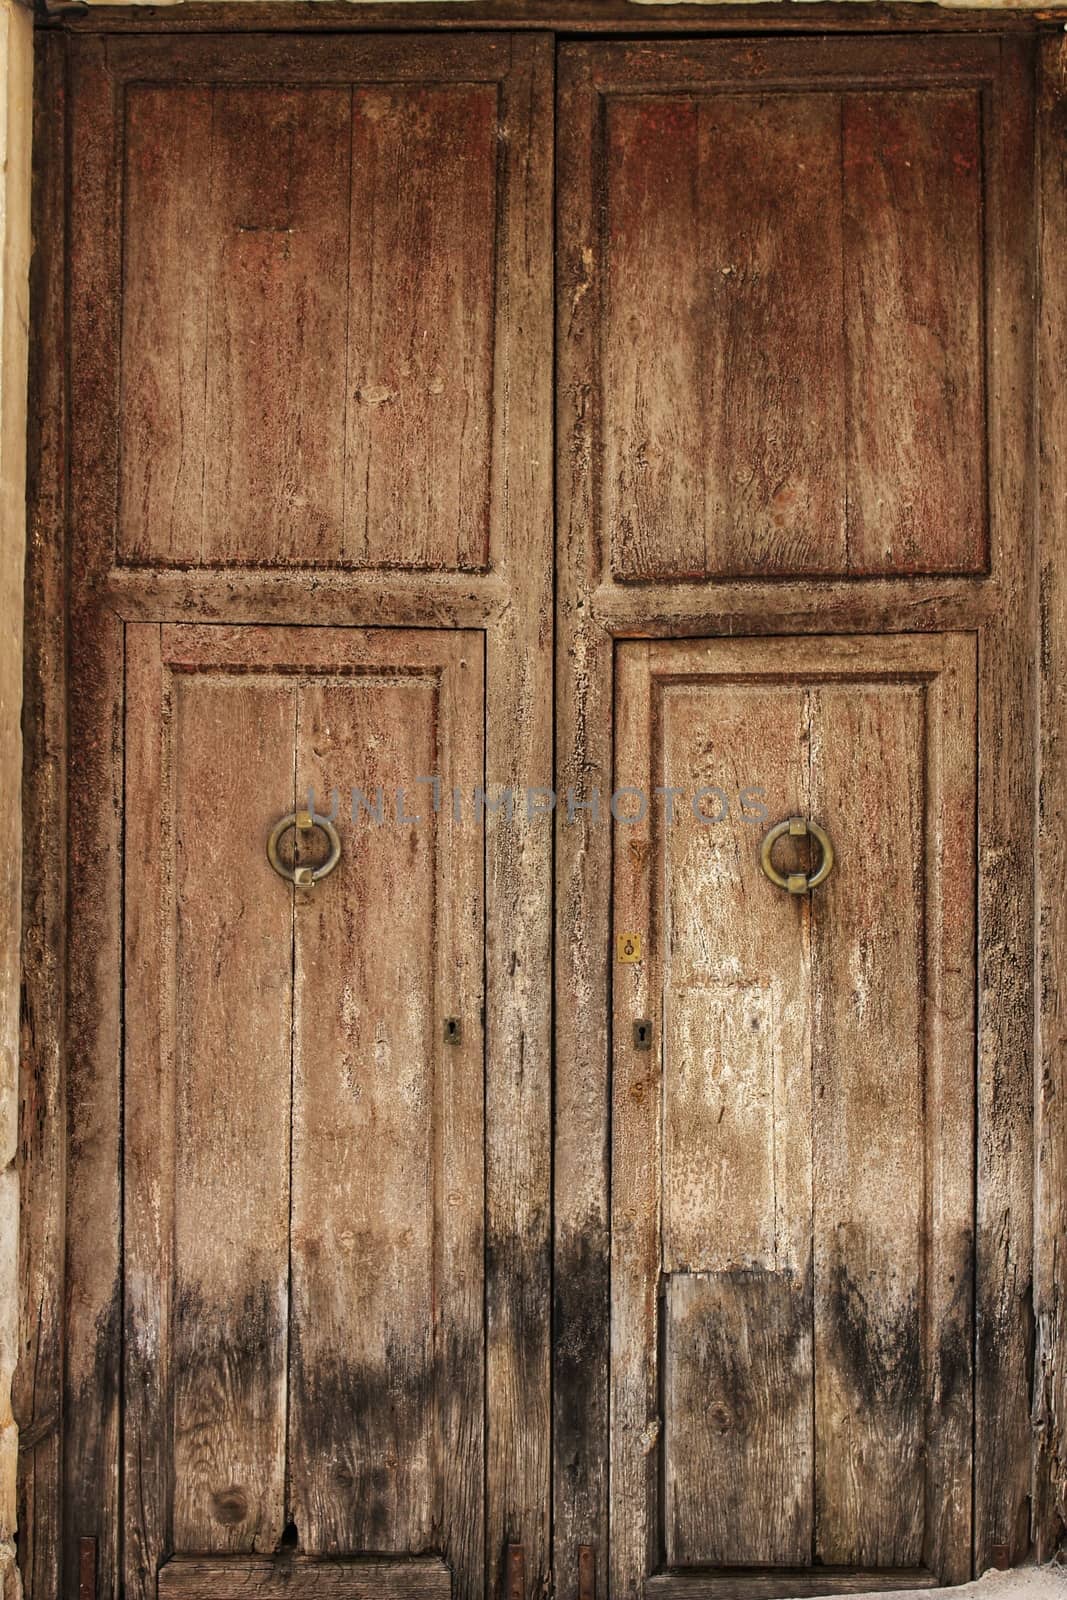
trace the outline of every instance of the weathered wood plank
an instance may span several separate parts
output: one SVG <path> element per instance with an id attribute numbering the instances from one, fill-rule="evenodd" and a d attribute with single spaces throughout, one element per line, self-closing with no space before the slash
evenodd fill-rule
<path id="1" fill-rule="evenodd" d="M 175 924 L 162 926 L 164 972 L 163 1027 L 173 1018 L 173 1041 L 161 1040 L 161 1077 L 173 1070 L 173 1346 L 171 1371 L 174 1439 L 173 1546 L 180 1550 L 273 1550 L 285 1525 L 284 1503 L 289 1202 L 289 1152 L 284 1136 L 291 1115 L 292 901 L 265 859 L 265 832 L 291 804 L 296 700 L 291 685 L 248 673 L 232 678 L 209 671 L 175 676 L 171 692 L 169 805 L 148 821 L 150 851 L 172 832 L 174 883 L 161 885 Z M 142 1140 L 167 1150 L 160 1117 L 152 1104 L 133 1148 L 130 1098 L 152 1083 L 152 1071 L 128 1025 L 127 1154 L 149 1171 Z M 136 1194 L 126 1212 L 129 1272 L 156 1282 L 153 1249 L 130 1252 L 131 1220 L 158 1210 Z M 129 1337 L 146 1335 L 152 1323 L 130 1308 Z M 140 798 L 133 791 L 128 798 L 127 827 Z M 167 1261 L 166 1243 L 153 1241 L 161 1264 Z"/>
<path id="2" fill-rule="evenodd" d="M 27 545 L 23 706 L 23 919 L 19 1139 L 20 1220 L 19 1231 L 20 1335 L 11 1406 L 19 1431 L 17 1510 L 19 1564 L 25 1600 L 41 1600 L 61 1593 L 62 1312 L 64 1255 L 66 919 L 67 859 L 54 842 L 67 836 L 67 685 L 66 456 L 64 264 L 67 241 L 65 201 L 66 39 L 52 36 L 36 40 L 32 222 L 34 244 L 30 282 L 30 420 L 27 461 Z"/>
<path id="3" fill-rule="evenodd" d="M 165 561 L 188 565 L 200 561 L 203 530 L 208 312 L 211 289 L 211 241 L 213 207 L 204 204 L 204 186 L 210 182 L 214 96 L 207 86 L 176 89 L 144 86 L 131 89 L 126 106 L 124 149 L 124 239 L 125 289 L 122 312 L 123 421 L 120 454 L 119 511 L 116 545 L 119 559 L 132 562 Z"/>
<path id="4" fill-rule="evenodd" d="M 604 220 L 588 247 L 604 276 L 600 346 L 590 348 L 589 380 L 601 410 L 602 514 L 615 579 L 674 581 L 701 575 L 980 572 L 987 563 L 986 339 L 981 95 L 996 75 L 996 54 L 978 40 L 956 56 L 961 86 L 947 90 L 935 57 L 913 58 L 912 84 L 902 91 L 902 61 L 825 39 L 818 50 L 762 41 L 743 51 L 732 45 L 589 47 L 582 60 L 602 116 L 594 120 L 590 158 Z M 709 409 L 708 393 L 728 399 Z"/>
<path id="5" fill-rule="evenodd" d="M 970 1554 L 971 1151 L 948 1133 L 973 1119 L 974 647 L 969 636 L 626 643 L 618 647 L 616 785 L 707 787 L 719 814 L 756 758 L 770 760 L 761 800 L 774 813 L 808 812 L 827 826 L 838 850 L 836 869 L 809 906 L 766 884 L 758 868 L 759 830 L 708 824 L 702 864 L 676 821 L 648 840 L 647 822 L 616 826 L 615 925 L 647 940 L 640 965 L 614 968 L 612 1471 L 615 1590 L 634 1593 L 655 1568 L 660 1473 L 666 1490 L 666 1554 L 669 1565 L 794 1564 L 821 1558 L 825 1566 L 965 1570 Z M 660 1266 L 666 1271 L 667 1410 L 660 1419 L 658 1374 Z M 661 989 L 665 1061 L 632 1048 L 633 1016 L 647 1018 L 658 1038 Z M 767 1067 L 751 1068 L 753 1025 L 772 1034 Z M 703 1152 L 704 1170 L 676 1158 L 690 1135 Z M 814 1227 L 814 1354 L 807 1339 Z M 747 895 L 743 918 L 729 906 L 732 876 Z M 804 945 L 809 914 L 814 938 L 810 974 Z M 771 1127 L 760 1116 L 760 1094 L 772 1101 Z M 731 982 L 742 992 L 731 1007 L 721 992 Z"/>
<path id="6" fill-rule="evenodd" d="M 486 567 L 489 557 L 498 112 L 496 85 L 357 88 L 352 107 L 347 424 L 345 447 L 345 555 L 360 566 L 471 570 Z"/>
<path id="7" fill-rule="evenodd" d="M 290 1436 L 291 1513 L 303 1548 L 323 1555 L 367 1549 L 444 1553 L 460 1595 L 482 1593 L 484 1087 L 481 1071 L 482 866 L 479 830 L 454 819 L 449 792 L 458 785 L 468 802 L 483 773 L 482 644 L 475 635 L 388 632 L 362 636 L 360 674 L 301 684 L 297 746 L 297 792 L 329 810 L 326 795 L 344 795 L 342 862 L 330 879 L 296 901 L 292 1257 L 294 1294 Z M 365 794 L 405 792 L 404 814 L 420 820 L 408 826 L 349 821 L 347 806 L 353 783 Z M 449 1045 L 442 1034 L 446 1016 L 460 1019 L 462 1042 Z M 333 635 L 339 669 L 349 654 L 351 634 Z M 440 774 L 440 809 L 434 813 L 432 789 L 415 778 Z"/>
<path id="8" fill-rule="evenodd" d="M 809 906 L 804 897 L 784 897 L 756 872 L 759 841 L 772 819 L 809 812 L 809 698 L 801 685 L 665 680 L 654 677 L 655 785 L 678 785 L 671 826 L 662 825 L 663 883 L 663 1241 L 666 1332 L 664 1438 L 666 1557 L 669 1565 L 802 1564 L 810 1560 L 813 1542 L 812 1298 L 811 1293 L 811 994 Z"/>
<path id="9" fill-rule="evenodd" d="M 981 571 L 987 562 L 987 460 L 981 104 L 977 91 L 919 90 L 843 95 L 841 103 L 844 225 L 843 302 L 847 396 L 847 566 L 854 573 Z"/>
<path id="10" fill-rule="evenodd" d="M 195 0 L 178 12 L 145 12 L 140 6 L 119 5 L 63 14 L 63 26 L 72 32 L 128 34 L 285 31 L 298 25 L 305 32 L 357 33 L 369 28 L 384 32 L 405 32 L 427 24 L 445 34 L 469 30 L 472 25 L 489 30 L 555 30 L 570 34 L 634 34 L 633 0 L 473 0 L 410 0 L 403 16 L 394 9 L 395 0 L 370 0 L 354 15 L 343 0 L 297 0 L 279 13 L 276 0 L 245 0 L 240 13 L 232 14 L 227 6 Z M 657 3 L 640 12 L 641 33 L 651 35 L 807 34 L 814 22 L 829 35 L 902 33 L 920 26 L 939 44 L 953 42 L 937 35 L 968 33 L 1033 33 L 1039 20 L 1028 7 L 1006 12 L 996 9 L 965 7 L 917 16 L 907 3 L 889 4 L 873 13 L 865 5 L 838 0 L 813 15 L 798 16 L 790 4 L 767 3 L 754 13 L 745 5 L 722 4 L 712 15 L 694 8 L 691 3 Z"/>
<path id="11" fill-rule="evenodd" d="M 62 1594 L 69 1600 L 77 1593 L 79 1537 L 96 1537 L 98 1591 L 103 1597 L 119 1591 L 120 1474 L 121 1238 L 121 858 L 123 791 L 121 738 L 123 653 L 122 626 L 99 599 L 103 530 L 114 526 L 118 431 L 103 420 L 114 416 L 119 384 L 118 126 L 113 81 L 106 71 L 104 41 L 86 39 L 71 54 L 68 148 L 72 153 L 70 187 L 69 394 L 69 722 L 68 946 L 65 1205 L 64 1450 Z"/>
<path id="12" fill-rule="evenodd" d="M 699 255 L 706 276 L 704 382 L 688 402 L 707 412 L 709 421 L 706 467 L 708 574 L 838 572 L 846 566 L 844 442 L 846 410 L 841 355 L 843 304 L 840 111 L 835 95 L 793 93 L 786 95 L 708 96 L 700 104 L 702 215 Z"/>
<path id="13" fill-rule="evenodd" d="M 659 1490 L 662 1449 L 658 1361 L 661 1309 L 658 1294 L 662 1220 L 662 1049 L 657 1047 L 663 1028 L 661 965 L 656 946 L 665 935 L 661 920 L 663 865 L 653 852 L 651 808 L 638 797 L 652 793 L 653 739 L 650 657 L 653 646 L 629 640 L 616 651 L 615 697 L 625 714 L 617 717 L 612 793 L 624 786 L 635 792 L 625 798 L 626 823 L 612 824 L 612 935 L 634 933 L 642 940 L 642 960 L 621 965 L 610 950 L 612 1051 L 611 1094 L 611 1440 L 610 1473 L 611 1533 L 608 1592 L 612 1595 L 640 1595 L 643 1578 L 657 1566 Z M 652 1049 L 639 1050 L 633 1030 L 638 1018 L 650 1029 Z"/>
<path id="14" fill-rule="evenodd" d="M 429 1557 L 411 1561 L 366 1560 L 316 1561 L 299 1557 L 229 1561 L 200 1557 L 170 1559 L 159 1571 L 158 1600 L 273 1600 L 323 1600 L 449 1600 L 452 1591 L 449 1571 L 444 1562 Z"/>
<path id="15" fill-rule="evenodd" d="M 264 804 L 292 807 L 296 694 L 286 682 L 211 670 L 172 675 L 160 653 L 159 628 L 132 628 L 128 647 L 125 1150 L 126 1367 L 127 1589 L 149 1595 L 156 1565 L 166 1549 L 271 1550 L 284 1526 L 289 1175 L 288 1141 L 276 1133 L 289 1124 L 292 996 L 292 905 L 266 862 Z"/>
<path id="16" fill-rule="evenodd" d="M 665 1422 L 667 1557 L 670 1566 L 727 1565 L 740 1561 L 777 1566 L 809 1559 L 813 1533 L 810 1286 L 793 1272 L 751 1265 L 699 1275 L 675 1274 L 668 1282 L 665 1313 Z"/>
<path id="17" fill-rule="evenodd" d="M 359 616 L 378 626 L 481 628 L 497 620 L 508 604 L 508 586 L 499 574 L 435 574 L 429 584 L 424 573 L 372 573 L 336 569 L 315 571 L 309 582 L 307 573 L 228 568 L 224 571 L 113 568 L 107 579 L 109 605 L 126 621 L 150 620 L 177 622 L 185 620 L 297 625 L 309 619 L 308 588 L 314 596 L 314 618 L 321 626 L 340 626 Z"/>
<path id="18" fill-rule="evenodd" d="M 328 564 L 338 560 L 342 547 L 349 169 L 351 99 L 346 89 L 214 89 L 210 152 L 200 168 L 208 189 L 210 288 L 207 308 L 202 549 L 203 562 Z"/>
<path id="19" fill-rule="evenodd" d="M 933 1588 L 939 1582 L 934 1574 L 923 1568 L 899 1569 L 889 1574 L 883 1569 L 851 1569 L 844 1572 L 830 1567 L 815 1569 L 781 1569 L 776 1572 L 755 1572 L 743 1569 L 657 1574 L 647 1581 L 644 1593 L 652 1600 L 730 1600 L 734 1595 L 744 1600 L 794 1600 L 798 1597 Z"/>
<path id="20" fill-rule="evenodd" d="M 1067 247 L 1067 51 L 1061 38 L 1041 41 L 1039 116 L 1041 191 L 1039 258 L 1041 305 L 1038 356 L 1040 428 L 1040 607 L 1041 725 L 1039 792 L 1039 1053 L 1037 1067 L 1034 1300 L 1036 1341 L 1034 1395 L 1035 1450 L 1032 1531 L 1037 1560 L 1052 1560 L 1067 1533 L 1067 1260 L 1063 1251 L 1067 1230 L 1067 1078 L 1067 897 L 1062 893 L 1067 870 L 1064 829 L 1067 812 L 1067 572 L 1063 548 L 1067 526 L 1067 400 L 1062 379 L 1067 366 L 1067 286 L 1062 269 Z"/>
<path id="21" fill-rule="evenodd" d="M 813 983 L 817 1022 L 813 1043 L 816 1483 L 817 1553 L 827 1564 L 893 1568 L 921 1564 L 924 1527 L 923 1261 L 925 1224 L 923 1004 L 926 921 L 923 793 L 931 777 L 924 767 L 924 696 L 921 684 L 813 686 L 811 745 L 812 816 L 830 831 L 837 855 L 835 869 L 813 902 Z M 966 963 L 970 951 L 953 939 L 954 959 Z"/>
<path id="22" fill-rule="evenodd" d="M 506 1546 L 523 1545 L 527 1600 L 549 1589 L 551 1560 L 550 1349 L 552 1190 L 552 1013 L 550 983 L 552 940 L 552 821 L 517 804 L 510 823 L 500 811 L 486 817 L 485 862 L 488 921 L 486 959 L 487 1534 L 487 1597 L 496 1600 L 504 1593 Z M 511 40 L 511 70 L 500 92 L 505 161 L 497 287 L 499 345 L 494 373 L 494 460 L 492 521 L 511 602 L 486 637 L 486 774 L 491 792 L 537 784 L 552 770 L 552 601 L 552 252 L 553 45 L 545 35 Z"/>
<path id="23" fill-rule="evenodd" d="M 1033 1233 L 1034 951 L 1033 855 L 1034 847 L 1037 598 L 1032 548 L 1035 477 L 1033 334 L 1034 279 L 1033 52 L 1029 42 L 1003 40 L 1003 70 L 990 106 L 989 159 L 995 174 L 986 226 L 992 281 L 989 310 L 996 404 L 990 409 L 992 562 L 1000 580 L 1000 605 L 980 634 L 979 656 L 983 690 L 979 705 L 980 782 L 978 871 L 979 901 L 978 1042 L 974 1565 L 979 1573 L 991 1565 L 993 1545 L 1007 1545 L 1012 1564 L 1023 1560 L 1030 1546 Z"/>
<path id="24" fill-rule="evenodd" d="M 704 299 L 699 259 L 702 206 L 698 107 L 691 99 L 664 96 L 609 100 L 604 109 L 605 274 L 609 290 L 605 298 L 603 403 L 603 514 L 610 541 L 612 570 L 621 578 L 701 575 L 705 570 L 704 481 L 705 411 L 693 401 L 703 377 L 702 318 Z"/>
<path id="25" fill-rule="evenodd" d="M 558 1596 L 575 1596 L 581 1546 L 593 1547 L 592 1578 L 598 1594 L 608 1593 L 609 1332 L 609 961 L 611 878 L 610 829 L 583 810 L 567 820 L 566 795 L 587 803 L 593 788 L 605 789 L 612 766 L 612 652 L 610 634 L 592 615 L 590 596 L 604 555 L 592 466 L 600 422 L 592 359 L 602 317 L 597 178 L 593 162 L 600 110 L 585 48 L 564 44 L 559 52 L 557 180 L 556 417 L 556 787 L 565 799 L 556 830 L 555 884 L 556 1003 L 553 1424 L 554 1582 Z"/>

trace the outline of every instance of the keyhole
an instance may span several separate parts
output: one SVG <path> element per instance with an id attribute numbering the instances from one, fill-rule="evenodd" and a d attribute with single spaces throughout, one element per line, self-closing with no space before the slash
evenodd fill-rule
<path id="1" fill-rule="evenodd" d="M 650 1050 L 652 1038 L 652 1022 L 647 1019 L 635 1020 L 633 1027 L 633 1035 L 634 1047 L 639 1050 Z"/>

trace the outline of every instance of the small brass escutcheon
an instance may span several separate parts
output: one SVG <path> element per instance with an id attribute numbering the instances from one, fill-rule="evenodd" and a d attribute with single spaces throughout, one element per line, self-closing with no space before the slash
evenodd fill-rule
<path id="1" fill-rule="evenodd" d="M 639 963 L 642 958 L 642 952 L 641 935 L 634 933 L 623 933 L 618 935 L 617 942 L 617 961 L 621 963 Z"/>

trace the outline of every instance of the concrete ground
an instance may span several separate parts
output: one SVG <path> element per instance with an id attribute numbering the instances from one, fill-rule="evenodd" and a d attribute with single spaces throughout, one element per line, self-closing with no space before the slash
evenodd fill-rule
<path id="1" fill-rule="evenodd" d="M 949 1600 L 1067 1600 L 1067 1566 L 1050 1565 L 1042 1567 L 1024 1567 L 1006 1571 L 989 1570 L 979 1580 L 959 1586 L 918 1590 L 896 1591 L 890 1596 L 885 1594 L 849 1596 L 849 1600 L 934 1600 L 937 1596 Z"/>

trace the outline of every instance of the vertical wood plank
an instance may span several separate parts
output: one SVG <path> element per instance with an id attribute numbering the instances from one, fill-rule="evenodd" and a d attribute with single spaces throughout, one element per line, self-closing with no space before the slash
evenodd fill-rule
<path id="1" fill-rule="evenodd" d="M 663 1014 L 661 1000 L 662 864 L 653 857 L 651 812 L 630 794 L 622 803 L 630 820 L 611 824 L 613 933 L 636 933 L 642 940 L 642 961 L 621 965 L 611 956 L 612 1093 L 611 1098 L 611 1501 L 610 1594 L 640 1595 L 644 1580 L 657 1566 L 659 1474 L 662 1447 L 658 1361 L 660 1318 L 659 1281 L 661 1223 L 661 1091 Z M 629 640 L 616 648 L 616 744 L 612 788 L 649 796 L 652 785 L 652 722 L 650 645 Z M 650 1022 L 654 1047 L 651 1052 L 636 1049 L 633 1028 L 638 1017 Z"/>
<path id="2" fill-rule="evenodd" d="M 125 943 L 129 972 L 125 987 L 124 1130 L 127 1148 L 123 1216 L 125 1231 L 123 1333 L 129 1345 L 124 1364 L 123 1464 L 137 1510 L 125 1526 L 123 1580 L 131 1595 L 150 1600 L 155 1569 L 170 1540 L 173 1488 L 171 1365 L 175 1172 L 173 971 L 175 924 L 171 899 L 174 862 L 173 818 L 170 811 L 171 753 L 164 745 L 165 681 L 159 626 L 148 624 L 130 630 L 126 661 L 126 758 Z"/>
<path id="3" fill-rule="evenodd" d="M 839 97 L 822 94 L 708 95 L 700 97 L 699 268 L 704 287 L 699 302 L 703 355 L 700 385 L 674 401 L 705 417 L 706 572 L 713 575 L 839 572 L 846 565 L 844 439 L 846 410 L 842 355 L 843 291 Z"/>
<path id="4" fill-rule="evenodd" d="M 205 563 L 337 563 L 342 552 L 345 367 L 351 97 L 346 88 L 298 89 L 261 87 L 214 89 L 212 135 L 208 205 L 212 234 L 206 361 L 206 405 L 202 558 Z"/>
<path id="5" fill-rule="evenodd" d="M 1038 402 L 1040 414 L 1040 587 L 1041 719 L 1039 802 L 1039 1052 L 1037 1070 L 1036 1136 L 1034 1466 L 1033 1543 L 1038 1561 L 1053 1559 L 1067 1532 L 1067 1261 L 1062 1243 L 1067 1235 L 1067 1049 L 1067 899 L 1062 892 L 1067 870 L 1063 825 L 1067 809 L 1067 574 L 1064 551 L 1067 522 L 1067 399 L 1062 378 L 1067 366 L 1067 283 L 1062 267 L 1067 249 L 1067 49 L 1061 36 L 1041 40 L 1039 112 L 1041 195 L 1039 257 L 1041 307 L 1038 352 Z"/>
<path id="6" fill-rule="evenodd" d="M 212 163 L 213 92 L 208 87 L 134 87 L 127 95 L 124 152 L 124 284 L 121 351 L 123 404 L 117 545 L 119 558 L 132 562 L 159 561 L 193 565 L 200 560 L 204 506 L 204 475 L 207 449 L 218 450 L 219 439 L 208 441 L 205 386 L 214 211 L 202 202 Z"/>
<path id="7" fill-rule="evenodd" d="M 699 257 L 702 206 L 698 106 L 692 99 L 664 96 L 609 100 L 604 109 L 604 189 L 606 206 L 603 395 L 603 517 L 610 536 L 612 571 L 625 578 L 701 575 L 705 569 L 704 504 L 705 409 L 695 401 L 703 382 L 701 336 L 705 306 Z"/>
<path id="8" fill-rule="evenodd" d="M 898 1568 L 920 1565 L 924 1527 L 922 1321 L 922 1263 L 924 1216 L 922 997 L 925 979 L 923 787 L 924 705 L 920 686 L 820 686 L 813 691 L 812 815 L 831 832 L 838 860 L 812 908 L 816 1018 L 813 1082 L 815 1315 L 816 1553 L 826 1564 Z"/>
<path id="9" fill-rule="evenodd" d="M 673 1276 L 667 1292 L 664 1377 L 667 1559 L 670 1566 L 807 1566 L 812 1547 L 810 1297 L 792 1274 L 749 1265 L 707 1274 Z"/>
<path id="10" fill-rule="evenodd" d="M 365 1549 L 403 1553 L 442 1548 L 452 1568 L 456 1595 L 480 1593 L 483 1579 L 483 1103 L 481 1027 L 482 870 L 480 833 L 453 818 L 448 791 L 458 785 L 468 797 L 482 777 L 482 646 L 473 635 L 390 635 L 375 647 L 377 672 L 301 689 L 298 790 L 406 791 L 405 813 L 420 822 L 341 824 L 345 851 L 335 875 L 297 903 L 293 1229 L 294 1312 L 290 1430 L 292 1511 L 303 1550 L 327 1555 Z M 444 797 L 435 815 L 430 790 L 413 779 L 439 773 Z M 461 1044 L 443 1042 L 444 1017 L 460 1019 Z"/>
<path id="11" fill-rule="evenodd" d="M 353 98 L 346 464 L 346 553 L 357 565 L 478 570 L 488 562 L 492 412 L 498 96 L 496 84 L 356 88 Z"/>
<path id="12" fill-rule="evenodd" d="M 69 147 L 72 153 L 69 211 L 73 291 L 70 295 L 69 625 L 69 744 L 68 946 L 66 1122 L 69 1135 L 66 1186 L 64 1450 L 62 1593 L 69 1600 L 77 1594 L 77 1539 L 96 1536 L 99 1594 L 107 1598 L 118 1591 L 121 1314 L 120 1251 L 120 1051 L 122 771 L 121 748 L 123 626 L 100 597 L 100 573 L 112 556 L 106 531 L 114 527 L 117 430 L 100 424 L 114 413 L 118 392 L 118 316 L 119 248 L 116 187 L 119 173 L 115 87 L 106 69 L 104 40 L 86 39 L 72 48 Z"/>
<path id="13" fill-rule="evenodd" d="M 173 909 L 173 992 L 164 985 L 162 1007 L 173 1015 L 173 1271 L 174 1545 L 186 1551 L 272 1551 L 285 1525 L 284 1494 L 288 1280 L 290 1075 L 292 1014 L 292 903 L 265 857 L 265 835 L 275 816 L 292 805 L 295 696 L 286 681 L 180 673 L 174 679 L 170 790 L 174 854 Z M 150 1076 L 131 1036 L 126 1100 Z M 130 1270 L 153 1274 L 153 1254 L 147 1250 Z M 152 1325 L 131 1311 L 131 1329 Z M 160 1128 L 151 1106 L 148 1128 Z M 159 1052 L 165 1072 L 168 1040 Z"/>
<path id="14" fill-rule="evenodd" d="M 608 1593 L 608 1441 L 610 1237 L 608 1219 L 610 934 L 611 866 L 610 828 L 582 810 L 567 820 L 566 795 L 587 803 L 594 789 L 605 790 L 612 767 L 612 646 L 606 631 L 592 613 L 591 596 L 603 560 L 601 517 L 593 489 L 593 461 L 602 420 L 594 357 L 603 308 L 593 159 L 599 117 L 589 44 L 560 46 L 557 167 L 556 414 L 556 785 L 564 804 L 557 818 L 555 870 L 556 1000 L 553 1455 L 554 1577 L 556 1595 L 575 1600 L 580 1547 L 592 1546 L 592 1578 L 598 1593 Z"/>
<path id="15" fill-rule="evenodd" d="M 941 670 L 926 692 L 925 941 L 924 1051 L 925 1055 L 925 1244 L 924 1371 L 927 1406 L 926 1487 L 924 1566 L 947 1582 L 963 1582 L 970 1576 L 973 1543 L 974 1333 L 975 1256 L 974 1233 L 975 1154 L 972 1140 L 959 1137 L 959 1130 L 974 1127 L 976 1094 L 974 1044 L 976 1001 L 974 961 L 956 955 L 974 950 L 977 930 L 975 765 L 979 694 L 977 641 L 972 633 L 943 635 Z"/>
<path id="16" fill-rule="evenodd" d="M 848 568 L 855 573 L 981 571 L 986 562 L 987 436 L 985 413 L 983 166 L 979 91 L 924 90 L 846 94 L 842 98 L 844 241 L 844 324 L 846 329 Z"/>
<path id="17" fill-rule="evenodd" d="M 296 1007 L 294 1020 L 292 1409 L 290 1423 L 292 1512 L 304 1551 L 327 1556 L 365 1550 L 420 1553 L 432 1547 L 434 1354 L 435 1136 L 437 1057 L 435 950 L 439 850 L 433 813 L 416 825 L 337 822 L 343 833 L 343 859 L 333 875 L 296 903 Z M 381 783 L 391 798 L 417 774 L 436 773 L 440 734 L 437 685 L 432 674 L 403 680 L 373 677 L 301 685 L 297 755 L 300 804 L 309 786 L 325 797 L 332 782 L 347 799 L 352 783 L 371 797 Z M 413 790 L 409 812 L 417 815 L 422 791 Z"/>
<path id="18" fill-rule="evenodd" d="M 23 695 L 23 993 L 20 1041 L 19 1226 L 20 1339 L 12 1390 L 12 1411 L 19 1430 L 17 1513 L 20 1571 L 26 1600 L 59 1595 L 62 1522 L 62 1326 L 64 1247 L 66 922 L 67 859 L 53 842 L 67 836 L 67 686 L 66 453 L 64 264 L 67 250 L 65 129 L 67 114 L 67 41 L 53 34 L 36 42 L 34 128 L 33 251 L 30 282 L 30 417 L 27 464 L 26 650 Z"/>
<path id="19" fill-rule="evenodd" d="M 1030 1544 L 1033 1219 L 1034 912 L 1033 885 L 1037 600 L 1033 530 L 1035 474 L 1031 311 L 1034 290 L 1033 47 L 1029 40 L 1000 40 L 1002 68 L 990 110 L 990 210 L 987 222 L 991 281 L 989 321 L 996 401 L 990 411 L 992 560 L 1001 582 L 997 612 L 982 628 L 978 655 L 982 682 L 991 686 L 979 705 L 979 748 L 982 753 L 978 838 L 979 927 L 977 1217 L 976 1231 L 975 1570 L 988 1568 L 993 1544 L 1007 1544 L 1012 1563 L 1024 1559 Z"/>
<path id="20" fill-rule="evenodd" d="M 675 682 L 652 669 L 658 708 L 655 784 L 680 786 L 675 822 L 663 821 L 656 849 L 663 854 L 664 1124 L 662 1268 L 666 1274 L 666 1366 L 664 1376 L 664 1516 L 668 1565 L 806 1565 L 811 1561 L 813 1534 L 812 1304 L 811 1299 L 811 983 L 808 902 L 776 891 L 759 870 L 759 842 L 770 821 L 809 811 L 809 697 L 800 685 L 717 682 L 711 645 L 706 676 Z M 765 816 L 755 827 L 739 802 L 743 792 L 757 789 Z M 790 841 L 778 847 L 784 863 Z"/>
<path id="21" fill-rule="evenodd" d="M 493 484 L 492 520 L 510 600 L 487 634 L 487 780 L 494 794 L 511 787 L 518 801 L 510 823 L 500 811 L 486 818 L 485 858 L 488 925 L 486 958 L 487 1422 L 487 1595 L 494 1600 L 503 1592 L 505 1547 L 512 1542 L 524 1546 L 527 1597 L 538 1596 L 550 1584 L 551 1472 L 550 1454 L 551 1242 L 552 1018 L 549 973 L 552 947 L 552 820 L 543 814 L 527 817 L 523 791 L 552 771 L 552 726 L 544 711 L 552 694 L 552 260 L 553 45 L 548 35 L 513 36 L 510 73 L 502 86 L 501 113 L 507 159 L 496 305 L 501 337 L 494 374 L 494 458 L 504 463 Z"/>

